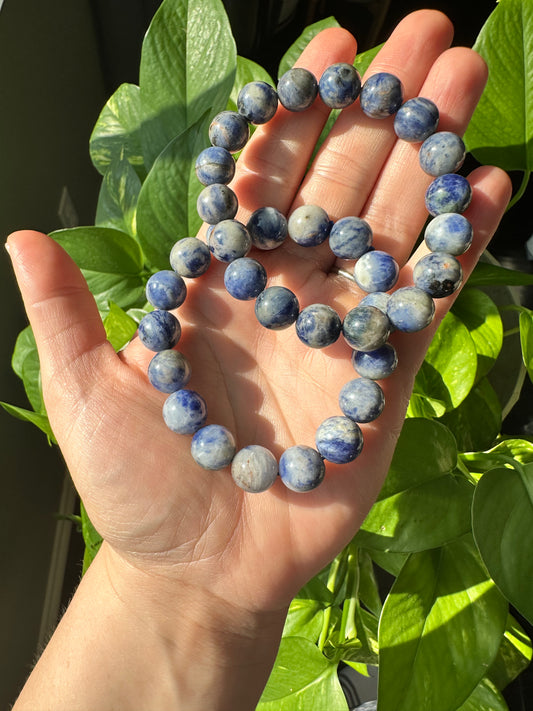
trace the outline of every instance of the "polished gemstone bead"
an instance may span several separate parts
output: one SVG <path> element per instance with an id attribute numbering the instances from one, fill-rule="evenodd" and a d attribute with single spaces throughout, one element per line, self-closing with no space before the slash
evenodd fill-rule
<path id="1" fill-rule="evenodd" d="M 371 292 L 365 295 L 361 300 L 358 305 L 361 306 L 374 306 L 385 314 L 387 313 L 387 304 L 391 294 L 379 291 Z"/>
<path id="2" fill-rule="evenodd" d="M 191 237 L 181 239 L 175 243 L 170 254 L 170 263 L 173 269 L 182 277 L 196 278 L 205 273 L 209 266 L 211 259 L 211 254 L 206 244 L 197 238 Z"/>
<path id="3" fill-rule="evenodd" d="M 352 348 L 363 351 L 371 351 L 376 349 L 383 345 L 387 340 L 390 333 L 390 325 L 389 318 L 384 313 L 374 306 L 358 306 L 347 313 L 343 323 L 343 334 L 346 341 Z"/>
<path id="4" fill-rule="evenodd" d="M 455 213 L 444 213 L 433 218 L 427 225 L 424 235 L 426 245 L 431 251 L 436 252 L 442 251 L 455 256 L 461 255 L 468 250 L 472 243 L 473 237 L 473 229 L 471 224 L 463 215 Z"/>
<path id="5" fill-rule="evenodd" d="M 401 82 L 397 77 L 389 73 L 383 72 L 372 75 L 368 78 L 363 85 L 361 90 L 360 99 L 361 108 L 365 114 L 372 118 L 386 118 L 392 115 L 400 108 L 403 98 L 403 91 Z"/>
<path id="6" fill-rule="evenodd" d="M 198 214 L 203 221 L 212 225 L 227 219 L 232 219 L 236 215 L 238 207 L 238 202 L 236 194 L 227 185 L 215 183 L 205 187 L 198 196 L 197 203 L 197 208 Z"/>
<path id="7" fill-rule="evenodd" d="M 436 177 L 449 173 L 454 173 L 461 167 L 465 159 L 466 153 L 465 145 L 461 137 L 454 133 L 443 131 L 434 134 L 427 138 L 419 149 L 419 160 L 421 168 L 429 175 Z"/>
<path id="8" fill-rule="evenodd" d="M 172 348 L 177 344 L 181 335 L 181 327 L 179 321 L 173 314 L 168 311 L 162 310 L 155 310 L 145 315 L 141 320 L 138 327 L 138 335 L 140 340 L 147 349 L 154 351 L 160 351 Z"/>
<path id="9" fill-rule="evenodd" d="M 288 221 L 288 231 L 289 235 L 296 243 L 306 247 L 316 246 L 322 244 L 327 238 L 332 227 L 332 223 L 328 215 L 324 209 L 315 205 L 302 205 L 291 214 Z"/>
<path id="10" fill-rule="evenodd" d="M 449 173 L 435 178 L 426 191 L 425 199 L 426 207 L 429 213 L 434 216 L 444 213 L 462 213 L 470 204 L 472 197 L 472 189 L 467 179 L 463 176 L 453 173 Z"/>
<path id="11" fill-rule="evenodd" d="M 278 463 L 272 452 L 264 447 L 257 445 L 250 445 L 238 451 L 234 457 L 231 466 L 231 472 L 233 479 L 238 486 L 249 493 L 260 493 L 270 488 L 276 480 L 278 475 Z"/>
<path id="12" fill-rule="evenodd" d="M 318 86 L 321 99 L 329 108 L 336 109 L 343 109 L 353 104 L 359 95 L 361 88 L 361 80 L 358 72 L 352 64 L 344 63 L 336 63 L 331 65 L 325 70 L 320 79 Z"/>
<path id="13" fill-rule="evenodd" d="M 195 162 L 195 169 L 198 180 L 205 186 L 216 183 L 223 184 L 227 184 L 233 179 L 235 172 L 235 161 L 230 152 L 224 148 L 217 146 L 210 146 L 201 152 Z"/>
<path id="14" fill-rule="evenodd" d="M 278 104 L 278 98 L 277 93 L 274 88 L 267 83 L 262 81 L 255 81 L 246 84 L 239 92 L 237 100 L 237 106 L 239 113 L 245 117 L 250 123 L 258 125 L 266 123 L 275 115 Z"/>
<path id="15" fill-rule="evenodd" d="M 422 142 L 436 131 L 439 120 L 439 112 L 437 107 L 433 101 L 423 97 L 416 97 L 406 101 L 398 110 L 395 116 L 394 123 L 394 129 L 398 137 L 403 140 L 410 142 Z"/>
<path id="16" fill-rule="evenodd" d="M 363 436 L 360 428 L 353 420 L 342 416 L 332 416 L 325 420 L 319 427 L 316 433 L 315 440 L 318 451 L 323 458 L 333 463 L 341 464 L 351 462 L 359 455 L 362 450 L 363 444 Z"/>
<path id="17" fill-rule="evenodd" d="M 163 270 L 152 275 L 148 280 L 146 286 L 146 296 L 148 301 L 156 308 L 165 310 L 169 310 L 177 308 L 183 303 L 186 297 L 187 291 L 186 285 L 183 279 L 175 271 Z"/>
<path id="18" fill-rule="evenodd" d="M 216 115 L 210 125 L 209 130 L 209 138 L 212 145 L 224 148 L 231 153 L 240 151 L 246 144 L 249 138 L 250 130 L 248 122 L 244 116 L 237 112 L 225 110 Z"/>
<path id="19" fill-rule="evenodd" d="M 273 286 L 267 288 L 258 295 L 255 304 L 255 313 L 258 320 L 264 327 L 273 330 L 280 330 L 286 328 L 295 322 L 299 313 L 299 303 L 294 293 L 285 287 L 279 286 Z"/>
<path id="20" fill-rule="evenodd" d="M 267 280 L 267 273 L 263 266 L 257 261 L 247 257 L 243 257 L 232 262 L 226 269 L 224 275 L 224 282 L 226 289 L 230 295 L 239 300 L 250 300 L 256 298 L 265 288 Z"/>
<path id="21" fill-rule="evenodd" d="M 207 239 L 207 244 L 211 252 L 216 259 L 223 262 L 231 262 L 246 255 L 249 251 L 251 247 L 251 238 L 245 226 L 237 220 L 232 220 L 228 219 L 217 223 Z"/>
<path id="22" fill-rule="evenodd" d="M 337 340 L 340 334 L 342 327 L 341 319 L 335 310 L 329 306 L 324 304 L 313 304 L 302 309 L 296 321 L 296 332 L 299 339 L 308 346 L 314 348 L 322 348 L 332 344 Z"/>
<path id="23" fill-rule="evenodd" d="M 391 294 L 387 309 L 388 316 L 393 325 L 400 331 L 409 332 L 415 332 L 421 330 L 430 324 L 433 319 L 435 310 L 435 306 L 432 298 L 424 291 L 415 286 L 409 286 L 398 289 Z"/>
<path id="24" fill-rule="evenodd" d="M 460 286 L 462 282 L 462 268 L 460 263 L 454 256 L 441 252 L 433 252 L 421 258 L 415 266 L 413 273 L 413 281 L 416 286 L 429 294 L 432 298 L 443 298 L 448 296 L 455 292 Z"/>
<path id="25" fill-rule="evenodd" d="M 398 363 L 398 359 L 396 351 L 391 344 L 387 343 L 375 350 L 367 352 L 357 351 L 353 351 L 351 361 L 356 372 L 363 378 L 368 378 L 372 380 L 380 380 L 390 376 L 396 368 Z"/>
<path id="26" fill-rule="evenodd" d="M 258 209 L 252 213 L 246 225 L 251 237 L 253 245 L 257 248 L 263 250 L 271 250 L 280 246 L 286 238 L 288 233 L 287 220 L 285 216 L 275 208 L 266 206 Z"/>
<path id="27" fill-rule="evenodd" d="M 325 467 L 323 459 L 319 452 L 309 446 L 303 445 L 296 445 L 284 451 L 280 459 L 279 466 L 279 471 L 281 479 L 287 488 L 293 491 L 301 493 L 307 492 L 313 490 L 323 481 L 325 474 Z"/>
<path id="28" fill-rule="evenodd" d="M 370 225 L 364 219 L 353 216 L 349 216 L 340 219 L 333 224 L 329 236 L 329 245 L 332 251 L 337 257 L 347 259 L 357 259 L 366 252 L 368 251 L 372 244 L 373 236 Z"/>
<path id="29" fill-rule="evenodd" d="M 228 429 L 220 425 L 213 424 L 201 428 L 194 434 L 191 444 L 191 454 L 196 463 L 205 469 L 210 470 L 217 470 L 226 468 L 230 465 L 235 455 L 236 449 L 234 437 Z"/>
<path id="30" fill-rule="evenodd" d="M 382 389 L 373 379 L 363 378 L 357 378 L 346 383 L 342 388 L 339 395 L 339 405 L 343 413 L 349 418 L 360 423 L 367 423 L 373 421 L 382 413 L 385 403 L 385 398 Z"/>
<path id="31" fill-rule="evenodd" d="M 296 112 L 300 112 L 305 110 L 311 106 L 318 94 L 318 85 L 315 77 L 309 70 L 299 67 L 293 67 L 283 74 L 278 83 L 277 88 L 278 97 L 281 104 L 290 111 Z"/>
<path id="32" fill-rule="evenodd" d="M 163 418 L 168 428 L 179 434 L 193 434 L 200 428 L 204 426 L 207 418 L 207 407 L 203 398 L 196 391 L 185 389 L 180 389 L 170 394 L 163 406 Z"/>
<path id="33" fill-rule="evenodd" d="M 189 382 L 191 375 L 191 367 L 187 358 L 180 352 L 172 349 L 169 349 L 158 352 L 151 360 L 148 367 L 148 378 L 153 387 L 164 393 L 172 393 L 184 387 Z"/>
<path id="34" fill-rule="evenodd" d="M 356 282 L 361 289 L 367 292 L 385 292 L 390 290 L 397 281 L 399 273 L 399 266 L 393 257 L 386 252 L 378 250 L 365 252 L 357 261 L 354 268 L 354 277 Z"/>

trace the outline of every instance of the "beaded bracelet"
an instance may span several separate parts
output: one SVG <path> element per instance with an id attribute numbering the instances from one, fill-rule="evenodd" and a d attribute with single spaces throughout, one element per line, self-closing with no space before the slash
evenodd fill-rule
<path id="1" fill-rule="evenodd" d="M 146 285 L 146 297 L 155 309 L 142 318 L 137 334 L 144 345 L 156 353 L 148 367 L 148 378 L 154 387 L 169 395 L 163 406 L 163 420 L 175 433 L 192 435 L 191 455 L 204 469 L 217 470 L 230 466 L 233 479 L 244 491 L 256 493 L 267 490 L 279 477 L 290 490 L 306 493 L 319 485 L 325 476 L 325 461 L 348 464 L 363 450 L 363 435 L 359 424 L 373 421 L 381 414 L 386 400 L 378 381 L 391 375 L 397 366 L 397 354 L 388 340 L 391 331 L 416 332 L 431 324 L 435 309 L 433 299 L 451 295 L 462 284 L 462 269 L 456 257 L 466 251 L 472 242 L 472 226 L 461 214 L 470 203 L 472 192 L 468 181 L 456 173 L 465 159 L 465 145 L 459 136 L 450 132 L 436 132 L 440 114 L 435 104 L 422 96 L 404 101 L 401 80 L 389 73 L 375 73 L 363 85 L 354 66 L 342 62 L 328 67 L 319 81 L 305 68 L 292 68 L 281 77 L 276 90 L 262 81 L 246 84 L 238 95 L 237 111 L 223 111 L 214 118 L 209 129 L 210 146 L 201 152 L 196 162 L 197 177 L 204 186 L 197 203 L 199 216 L 209 225 L 206 242 L 190 237 L 178 240 L 170 254 L 171 269 L 152 274 Z M 239 199 L 229 186 L 235 172 L 234 153 L 242 149 L 250 136 L 250 124 L 264 124 L 275 115 L 279 102 L 291 112 L 306 111 L 318 96 L 331 109 L 344 109 L 358 99 L 365 115 L 378 119 L 394 116 L 395 135 L 408 142 L 420 143 L 419 159 L 422 169 L 434 178 L 424 197 L 431 218 L 423 236 L 430 252 L 414 266 L 413 285 L 394 290 L 400 268 L 392 256 L 372 247 L 372 227 L 359 216 L 346 216 L 333 223 L 321 207 L 307 204 L 296 209 L 288 219 L 272 206 L 261 207 L 252 214 L 246 225 L 235 220 Z M 178 308 L 185 300 L 187 290 L 184 278 L 197 278 L 207 271 L 212 257 L 228 264 L 224 276 L 225 289 L 237 300 L 255 300 L 255 313 L 260 325 L 275 331 L 294 325 L 298 338 L 310 348 L 323 348 L 336 342 L 341 333 L 351 349 L 351 362 L 358 377 L 343 385 L 339 395 L 340 414 L 325 419 L 316 431 L 315 448 L 297 444 L 284 451 L 279 462 L 267 448 L 251 444 L 237 451 L 233 435 L 223 425 L 207 424 L 207 406 L 201 395 L 186 387 L 192 372 L 186 356 L 174 349 L 182 333 L 179 321 L 169 310 Z M 267 273 L 259 261 L 246 256 L 253 245 L 258 251 L 278 248 L 288 236 L 303 247 L 313 247 L 326 241 L 337 258 L 355 260 L 353 279 L 367 295 L 342 320 L 332 307 L 317 302 L 301 309 L 296 295 L 284 286 L 267 286 Z"/>

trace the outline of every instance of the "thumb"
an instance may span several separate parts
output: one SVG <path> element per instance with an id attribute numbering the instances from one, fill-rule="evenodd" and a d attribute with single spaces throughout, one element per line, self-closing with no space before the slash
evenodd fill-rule
<path id="1" fill-rule="evenodd" d="M 28 317 L 34 333 L 40 358 L 44 392 L 53 384 L 58 386 L 60 391 L 78 395 L 91 386 L 91 375 L 95 370 L 95 361 L 114 356 L 114 352 L 107 340 L 105 330 L 94 299 L 78 267 L 65 251 L 52 238 L 35 231 L 24 230 L 13 233 L 8 237 L 6 248 L 12 260 L 14 270 Z"/>

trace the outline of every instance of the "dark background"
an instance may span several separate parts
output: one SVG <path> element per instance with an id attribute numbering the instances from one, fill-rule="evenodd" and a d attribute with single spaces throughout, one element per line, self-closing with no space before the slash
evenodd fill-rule
<path id="1" fill-rule="evenodd" d="M 3 238 L 16 228 L 31 227 L 47 232 L 62 226 L 93 223 L 100 180 L 89 159 L 88 139 L 99 113 L 108 96 L 123 82 L 137 83 L 142 37 L 160 1 L 150 0 L 5 0 L 0 11 L 0 231 Z M 1 488 L 0 541 L 0 708 L 10 706 L 28 673 L 38 646 L 44 643 L 80 574 L 81 538 L 71 532 L 71 524 L 57 520 L 57 513 L 73 513 L 76 501 L 57 450 L 47 446 L 44 437 L 31 425 L 17 421 L 0 411 L 0 484 Z M 362 51 L 384 40 L 401 17 L 416 8 L 433 7 L 447 13 L 456 26 L 455 44 L 472 45 L 486 18 L 494 6 L 492 2 L 379 0 L 225 0 L 240 53 L 264 65 L 275 79 L 279 58 L 307 24 L 331 15 L 356 35 Z M 0 340 L 0 399 L 21 406 L 27 403 L 21 384 L 8 367 L 17 334 L 27 324 L 6 254 L 0 256 L 0 297 L 4 305 L 3 336 Z M 525 243 L 532 233 L 526 198 L 504 220 L 491 249 L 504 264 L 532 271 L 526 256 Z M 506 692 L 511 711 L 533 709 L 531 676 L 525 675 Z M 533 434 L 528 405 L 532 391 L 527 389 L 524 406 L 516 408 L 506 422 L 509 433 Z"/>

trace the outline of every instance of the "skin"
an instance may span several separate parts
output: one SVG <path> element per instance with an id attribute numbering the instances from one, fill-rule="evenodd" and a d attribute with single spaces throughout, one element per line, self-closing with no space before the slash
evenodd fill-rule
<path id="1" fill-rule="evenodd" d="M 236 488 L 228 471 L 206 472 L 194 464 L 189 452 L 190 438 L 169 432 L 162 421 L 161 409 L 165 396 L 149 386 L 145 372 L 151 355 L 136 339 L 117 356 L 106 339 L 98 312 L 79 270 L 55 242 L 40 233 L 21 231 L 8 237 L 9 252 L 40 353 L 44 394 L 51 424 L 75 483 L 104 544 L 15 705 L 15 710 L 32 709 L 254 709 L 275 658 L 288 604 L 296 592 L 352 539 L 381 488 L 395 447 L 416 372 L 437 326 L 454 298 L 438 300 L 436 321 L 422 333 L 392 335 L 400 359 L 396 373 L 383 383 L 387 404 L 379 420 L 363 426 L 366 446 L 352 465 L 327 465 L 326 481 L 311 494 L 295 494 L 278 481 L 270 491 L 255 496 Z M 343 112 L 304 179 L 311 151 L 328 115 L 319 98 L 307 113 L 292 115 L 280 107 L 274 119 L 258 129 L 240 158 L 233 187 L 239 197 L 241 221 L 260 205 L 273 205 L 286 214 L 304 203 L 320 204 L 334 220 L 354 213 L 372 224 L 375 248 L 389 251 L 402 266 L 398 286 L 412 284 L 412 266 L 427 251 L 422 247 L 408 259 L 427 216 L 422 197 L 431 179 L 418 168 L 417 146 L 396 140 L 390 119 L 379 121 L 364 117 L 357 103 Z M 262 444 L 278 455 L 291 444 L 313 444 L 316 427 L 328 416 L 339 414 L 337 399 L 341 386 L 354 377 L 346 344 L 341 340 L 323 351 L 306 348 L 290 329 L 275 333 L 258 326 L 253 315 L 253 302 L 236 302 L 224 292 L 222 264 L 214 263 L 202 278 L 188 281 L 189 295 L 178 313 L 184 331 L 179 347 L 190 360 L 194 372 L 189 387 L 198 390 L 208 402 L 209 422 L 227 425 L 240 445 Z M 471 49 L 450 47 L 453 29 L 447 17 L 425 9 L 403 19 L 367 72 L 390 71 L 403 81 L 406 99 L 419 94 L 434 100 L 442 112 L 439 129 L 463 133 L 486 81 L 485 64 Z M 258 253 L 272 283 L 294 289 L 302 305 L 326 302 L 344 315 L 361 298 L 356 286 L 334 270 L 348 264 L 334 257 L 326 244 L 308 250 L 289 241 L 276 251 Z M 510 180 L 497 168 L 481 167 L 470 176 L 474 197 L 466 215 L 476 230 L 473 247 L 459 259 L 467 276 L 496 228 L 510 197 Z M 333 62 L 352 62 L 357 46 L 349 32 L 329 28 L 312 41 L 298 62 L 318 76 Z"/>

